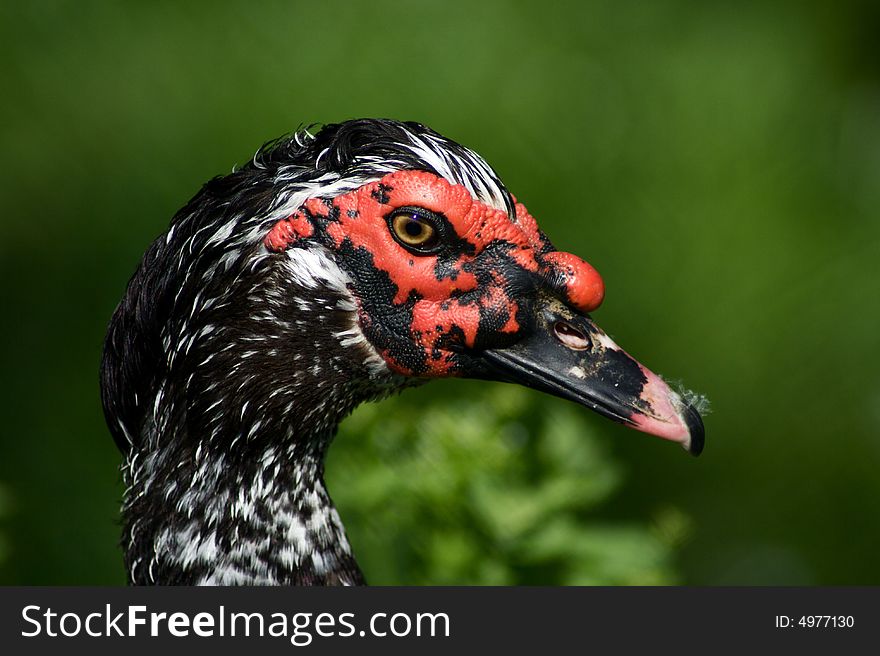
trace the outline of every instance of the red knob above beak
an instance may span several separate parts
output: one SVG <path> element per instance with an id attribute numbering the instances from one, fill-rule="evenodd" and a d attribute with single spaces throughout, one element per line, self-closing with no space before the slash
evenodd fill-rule
<path id="1" fill-rule="evenodd" d="M 604 283 L 599 273 L 589 264 L 577 256 L 570 253 L 555 251 L 543 256 L 544 261 L 552 268 L 555 275 L 562 283 L 570 304 L 576 309 L 585 313 L 591 312 L 600 306 L 604 297 Z"/>

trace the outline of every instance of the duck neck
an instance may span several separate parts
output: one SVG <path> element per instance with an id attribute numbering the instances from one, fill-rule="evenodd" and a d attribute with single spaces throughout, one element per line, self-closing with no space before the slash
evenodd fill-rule
<path id="1" fill-rule="evenodd" d="M 329 433 L 323 440 L 309 440 L 310 449 L 266 445 L 242 459 L 205 447 L 175 463 L 157 453 L 145 459 L 133 479 L 124 511 L 126 559 L 131 581 L 136 584 L 226 585 L 363 585 L 364 579 L 354 559 L 340 519 L 325 488 L 323 477 L 323 452 L 330 439 Z"/>
<path id="2" fill-rule="evenodd" d="M 341 420 L 363 401 L 378 398 L 404 385 L 404 379 L 391 373 L 359 330 L 355 303 L 346 286 L 346 277 L 324 253 L 296 250 L 257 261 L 229 296 L 194 315 L 198 318 L 168 327 L 167 373 L 148 404 L 149 410 L 122 468 L 127 489 L 123 510 L 123 543 L 130 580 L 138 584 L 361 584 L 364 580 L 354 560 L 339 517 L 322 481 L 324 456 Z"/>

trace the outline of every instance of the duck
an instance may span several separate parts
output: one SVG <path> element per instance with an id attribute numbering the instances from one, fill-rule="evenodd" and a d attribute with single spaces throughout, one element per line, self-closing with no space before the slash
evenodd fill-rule
<path id="1" fill-rule="evenodd" d="M 132 585 L 362 585 L 366 582 L 324 482 L 324 458 L 341 421 L 358 406 L 439 378 L 467 378 L 515 384 L 573 401 L 621 424 L 677 443 L 696 456 L 703 450 L 705 429 L 698 408 L 623 350 L 590 317 L 605 297 L 600 274 L 579 256 L 558 250 L 481 155 L 419 123 L 369 118 L 305 127 L 263 145 L 248 163 L 204 184 L 145 252 L 108 324 L 100 370 L 101 399 L 108 428 L 123 458 L 122 547 L 128 580 Z"/>

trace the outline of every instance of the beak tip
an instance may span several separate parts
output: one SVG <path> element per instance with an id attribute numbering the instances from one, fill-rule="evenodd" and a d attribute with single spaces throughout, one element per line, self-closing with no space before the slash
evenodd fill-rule
<path id="1" fill-rule="evenodd" d="M 684 420 L 688 429 L 689 435 L 688 441 L 683 445 L 688 452 L 694 456 L 699 456 L 702 452 L 704 448 L 705 438 L 705 428 L 701 416 L 694 406 L 688 405 L 684 413 Z"/>
<path id="2" fill-rule="evenodd" d="M 705 430 L 701 416 L 695 406 L 683 399 L 681 395 L 670 389 L 667 383 L 661 378 L 641 365 L 639 365 L 646 381 L 643 385 L 639 398 L 647 406 L 648 411 L 637 411 L 632 415 L 633 427 L 638 430 L 680 443 L 682 447 L 692 455 L 697 456 L 703 452 L 705 441 Z"/>

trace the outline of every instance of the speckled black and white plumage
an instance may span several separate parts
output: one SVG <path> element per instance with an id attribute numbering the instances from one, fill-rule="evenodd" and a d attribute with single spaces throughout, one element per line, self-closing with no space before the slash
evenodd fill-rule
<path id="1" fill-rule="evenodd" d="M 306 129 L 268 144 L 243 168 L 211 181 L 174 217 L 169 228 L 147 251 L 111 321 L 102 366 L 102 394 L 108 425 L 126 459 L 122 471 L 127 488 L 123 510 L 123 544 L 130 581 L 137 584 L 357 584 L 364 583 L 323 482 L 323 457 L 340 421 L 357 405 L 419 381 L 393 374 L 364 337 L 358 324 L 349 276 L 320 244 L 273 254 L 262 242 L 270 227 L 312 197 L 332 198 L 400 169 L 430 170 L 494 203 L 510 206 L 510 195 L 480 156 L 418 124 L 384 120 L 359 120 L 326 127 L 315 136 Z"/>
<path id="2" fill-rule="evenodd" d="M 359 583 L 363 580 L 351 556 L 342 526 L 325 490 L 322 477 L 324 454 L 340 420 L 359 403 L 402 384 L 384 365 L 360 335 L 353 312 L 355 304 L 343 285 L 344 275 L 320 250 L 296 250 L 275 257 L 252 257 L 237 284 L 202 313 L 193 331 L 174 344 L 166 375 L 159 383 L 136 449 L 132 449 L 124 472 L 129 486 L 124 510 L 127 563 L 132 581 L 139 583 L 195 584 L 280 583 Z M 327 271 L 328 278 L 309 277 L 314 271 Z"/>
<path id="3" fill-rule="evenodd" d="M 316 140 L 305 131 L 266 146 L 248 165 L 230 175 L 212 180 L 174 218 L 169 229 L 148 250 L 113 318 L 106 340 L 101 389 L 109 426 L 126 459 L 122 472 L 127 488 L 123 512 L 126 564 L 131 582 L 139 584 L 360 584 L 364 580 L 350 553 L 342 525 L 323 484 L 323 457 L 340 421 L 358 404 L 413 382 L 391 373 L 362 335 L 355 315 L 356 303 L 347 286 L 349 278 L 321 246 L 269 254 L 261 240 L 270 226 L 310 196 L 353 189 L 386 173 L 387 159 L 373 153 L 377 130 L 399 140 L 413 128 L 390 122 L 326 131 Z M 398 159 L 419 160 L 410 150 L 399 148 Z M 378 168 L 360 161 L 375 156 Z"/>
<path id="4" fill-rule="evenodd" d="M 522 204 L 516 203 L 490 167 L 476 154 L 419 124 L 367 118 L 324 127 L 314 136 L 305 130 L 264 146 L 245 167 L 207 183 L 148 249 L 109 325 L 101 371 L 102 400 L 108 425 L 124 457 L 123 548 L 132 584 L 360 584 L 364 582 L 323 481 L 323 458 L 340 421 L 359 404 L 438 376 L 468 376 L 517 382 L 581 402 L 618 421 L 679 441 L 695 452 L 702 446 L 702 424 L 661 380 L 626 355 L 586 315 L 602 301 L 603 285 L 594 269 L 574 255 L 555 251 Z M 438 239 L 432 250 L 422 251 L 392 235 L 394 217 L 431 224 Z"/>
<path id="5" fill-rule="evenodd" d="M 124 472 L 128 489 L 123 515 L 128 568 L 133 583 L 360 583 L 362 578 L 351 557 L 343 530 L 322 483 L 323 456 L 340 420 L 359 403 L 401 385 L 403 381 L 391 374 L 360 334 L 353 312 L 356 306 L 345 286 L 345 276 L 321 250 L 295 250 L 277 256 L 251 254 L 240 276 L 195 315 L 183 317 L 180 326 L 165 324 L 162 332 L 170 347 L 140 428 L 120 422 L 120 433 L 133 436 Z"/>

